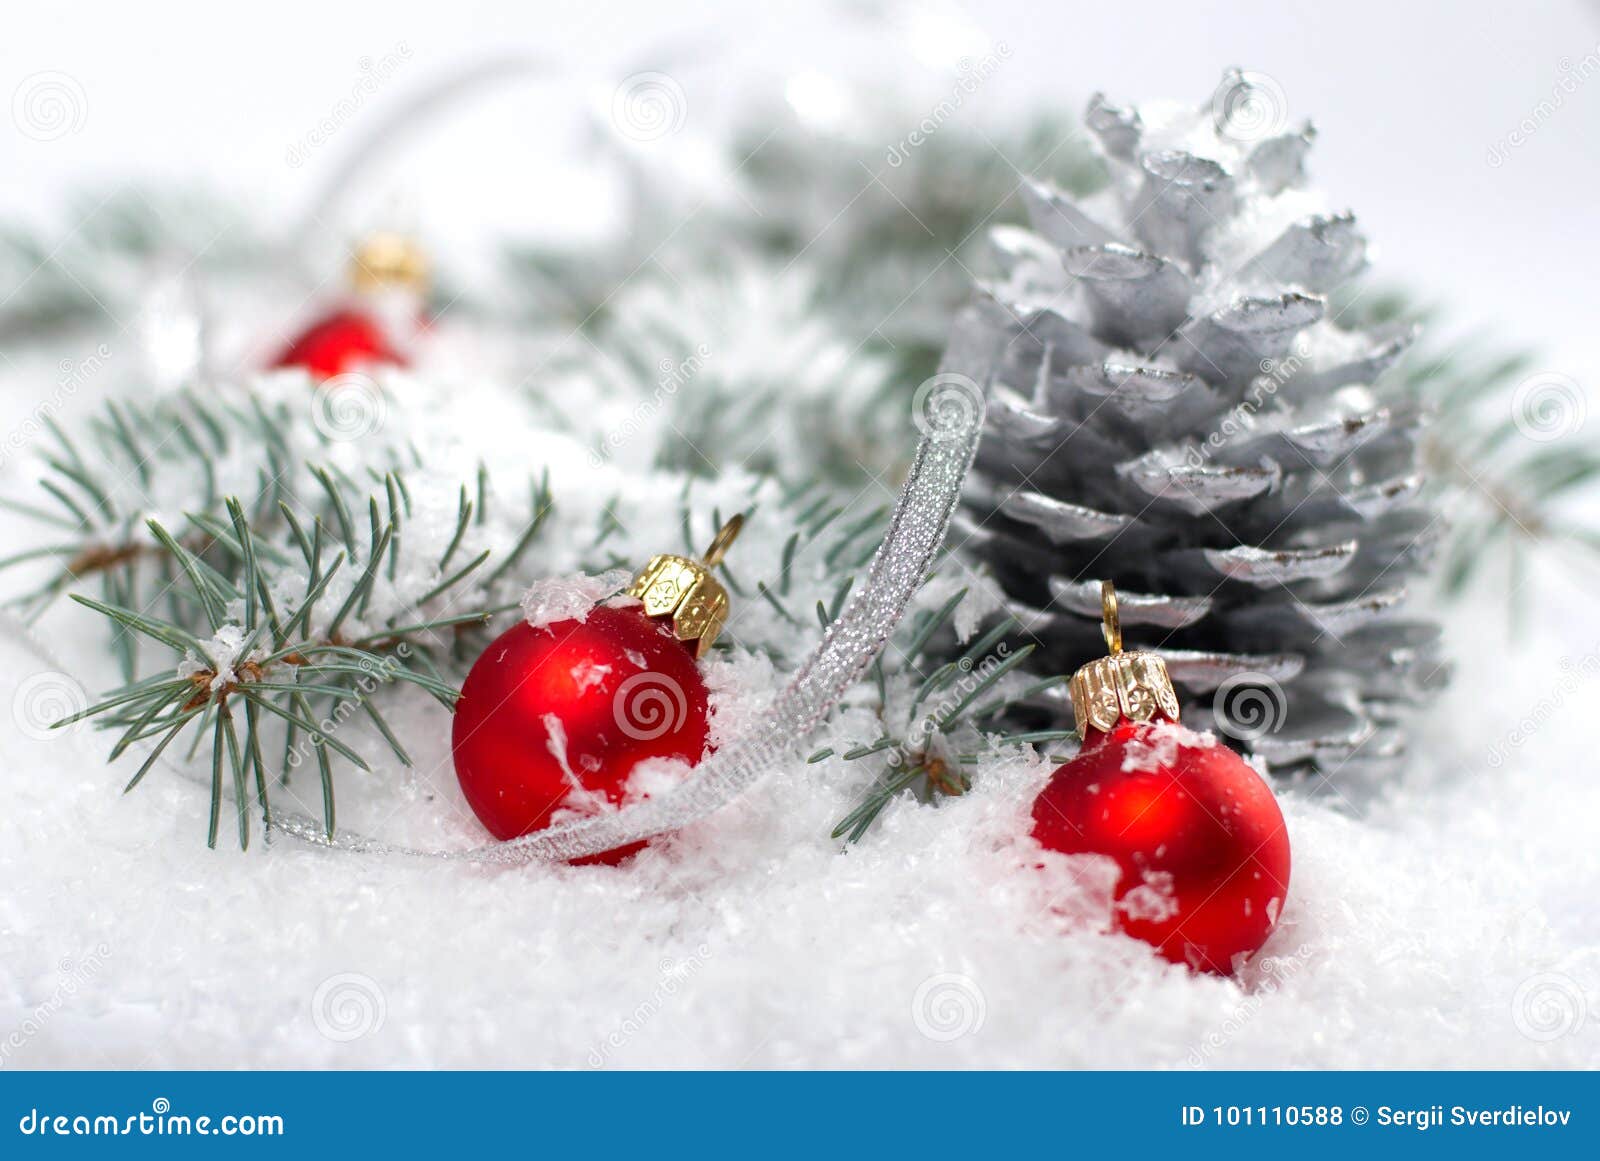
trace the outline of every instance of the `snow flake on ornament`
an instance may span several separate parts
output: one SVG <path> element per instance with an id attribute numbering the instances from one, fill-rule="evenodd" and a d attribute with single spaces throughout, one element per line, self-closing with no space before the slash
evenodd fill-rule
<path id="1" fill-rule="evenodd" d="M 602 814 L 612 807 L 603 793 L 587 789 L 578 774 L 573 770 L 569 755 L 569 742 L 563 721 L 556 713 L 545 713 L 541 719 L 546 731 L 546 749 L 557 762 L 569 787 L 569 791 L 562 807 L 582 815 Z"/>
<path id="2" fill-rule="evenodd" d="M 1128 890 L 1116 904 L 1116 908 L 1126 915 L 1129 919 L 1159 922 L 1169 919 L 1178 913 L 1179 906 L 1175 896 L 1174 877 L 1170 872 L 1145 870 L 1141 884 Z"/>
<path id="3" fill-rule="evenodd" d="M 1178 724 L 1156 721 L 1150 724 L 1150 728 L 1128 743 L 1121 768 L 1123 772 L 1159 772 L 1170 769 L 1177 762 L 1179 748 L 1203 749 L 1218 745 L 1215 735 L 1209 732 L 1196 732 Z"/>
<path id="4" fill-rule="evenodd" d="M 571 668 L 570 674 L 577 692 L 581 694 L 594 687 L 603 684 L 612 671 L 612 667 L 589 660 L 586 660 Z"/>
<path id="5" fill-rule="evenodd" d="M 596 604 L 627 586 L 632 575 L 623 569 L 614 569 L 595 576 L 580 573 L 566 576 L 546 578 L 533 582 L 525 592 L 520 603 L 525 618 L 530 625 L 539 628 L 565 620 L 585 621 L 590 611 Z M 631 598 L 618 598 L 607 603 L 614 605 L 639 603 Z"/>

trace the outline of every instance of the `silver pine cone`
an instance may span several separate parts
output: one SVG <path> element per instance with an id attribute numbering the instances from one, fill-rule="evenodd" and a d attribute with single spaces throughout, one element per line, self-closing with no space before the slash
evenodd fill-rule
<path id="1" fill-rule="evenodd" d="M 1099 194 L 1076 200 L 1043 183 L 1024 190 L 1032 229 L 1000 228 L 992 238 L 996 275 L 959 320 L 944 366 L 989 389 L 989 416 L 955 540 L 994 572 L 1049 671 L 1067 673 L 1101 653 L 1099 580 L 1116 582 L 1127 643 L 1163 653 L 1183 698 L 1186 725 L 1214 729 L 1279 772 L 1358 782 L 1383 777 L 1403 759 L 1406 711 L 1445 681 L 1437 623 L 1404 613 L 1408 590 L 1434 554 L 1443 525 L 1423 498 L 1419 443 L 1424 414 L 1382 375 L 1412 341 L 1412 331 L 1342 325 L 1338 293 L 1366 264 L 1366 243 L 1351 214 L 1330 212 L 1306 185 L 1303 165 L 1314 130 L 1285 126 L 1280 90 L 1268 78 L 1230 71 L 1208 105 L 1119 108 L 1094 97 L 1085 117 L 1112 179 Z M 1060 700 L 1034 708 L 1070 725 L 1071 709 Z"/>

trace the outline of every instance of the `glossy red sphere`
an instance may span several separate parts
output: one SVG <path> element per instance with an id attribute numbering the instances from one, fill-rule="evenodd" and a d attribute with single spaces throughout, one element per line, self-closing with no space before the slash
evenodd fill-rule
<path id="1" fill-rule="evenodd" d="M 638 609 L 599 606 L 582 621 L 566 620 L 538 628 L 521 621 L 490 644 L 468 673 L 453 721 L 452 745 L 456 774 L 469 805 L 496 838 L 514 838 L 549 826 L 558 810 L 596 813 L 624 803 L 635 766 L 647 758 L 665 758 L 697 763 L 705 753 L 708 734 L 708 693 L 689 649 L 675 638 L 668 623 L 648 618 Z M 635 845 L 584 861 L 616 862 L 644 844 Z"/>
<path id="2" fill-rule="evenodd" d="M 1118 929 L 1155 946 L 1168 960 L 1227 975 L 1268 939 L 1286 898 L 1290 874 L 1290 847 L 1282 814 L 1267 783 L 1225 744 L 1197 744 L 1202 736 L 1166 722 L 1135 723 L 1124 720 L 1106 735 L 1092 730 L 1081 752 L 1058 769 L 1033 805 L 1034 835 L 1045 848 L 1061 852 L 1103 854 L 1115 860 L 1122 872 L 1115 890 Z"/>
<path id="3" fill-rule="evenodd" d="M 379 322 L 363 313 L 348 309 L 335 312 L 314 323 L 293 339 L 272 365 L 276 367 L 303 367 L 319 378 L 327 379 L 369 364 L 404 364 L 405 360 L 395 348 Z"/>

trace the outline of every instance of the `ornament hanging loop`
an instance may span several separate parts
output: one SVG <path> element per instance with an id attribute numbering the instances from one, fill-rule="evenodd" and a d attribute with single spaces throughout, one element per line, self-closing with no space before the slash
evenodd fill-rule
<path id="1" fill-rule="evenodd" d="M 1108 732 L 1122 719 L 1145 723 L 1159 716 L 1176 723 L 1179 719 L 1179 704 L 1163 657 L 1152 651 L 1137 649 L 1123 653 L 1118 601 L 1112 581 L 1101 581 L 1102 631 L 1110 655 L 1086 663 L 1071 677 L 1068 687 L 1079 736 L 1087 739 L 1089 729 Z"/>
<path id="2" fill-rule="evenodd" d="M 735 514 L 720 528 L 704 555 L 703 559 L 706 566 L 713 568 L 720 564 L 729 549 L 738 537 L 742 529 L 744 519 L 742 514 Z"/>
<path id="3" fill-rule="evenodd" d="M 721 527 L 701 561 L 674 554 L 655 555 L 634 578 L 627 593 L 641 601 L 647 616 L 668 618 L 679 640 L 692 644 L 695 657 L 704 656 L 720 632 L 728 616 L 729 600 L 726 588 L 714 575 L 714 570 L 742 530 L 744 516 L 736 514 Z"/>
<path id="4" fill-rule="evenodd" d="M 1102 615 L 1102 633 L 1109 652 L 1113 655 L 1122 652 L 1122 637 L 1118 604 L 1114 584 L 1109 580 L 1102 580 L 1101 585 Z"/>

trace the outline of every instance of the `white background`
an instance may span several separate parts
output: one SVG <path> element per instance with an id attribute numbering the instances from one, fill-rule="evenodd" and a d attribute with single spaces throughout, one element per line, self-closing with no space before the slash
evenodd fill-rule
<path id="1" fill-rule="evenodd" d="M 623 75 L 656 68 L 680 77 L 689 97 L 689 128 L 704 128 L 735 115 L 750 97 L 801 71 L 840 69 L 897 87 L 947 92 L 950 59 L 985 40 L 1007 44 L 1013 55 L 975 99 L 977 118 L 995 120 L 1020 107 L 1059 103 L 1075 114 L 1095 89 L 1121 100 L 1204 99 L 1230 64 L 1266 72 L 1281 83 L 1295 118 L 1310 116 L 1320 129 L 1314 178 L 1361 215 L 1386 274 L 1449 304 L 1463 325 L 1542 350 L 1557 368 L 1586 381 L 1594 379 L 1592 275 L 1600 255 L 1594 208 L 1600 173 L 1600 75 L 1592 75 L 1497 169 L 1486 158 L 1586 56 L 1600 69 L 1600 17 L 1572 0 L 1507 4 L 1490 0 L 1192 3 L 990 2 L 958 9 L 977 30 L 964 43 L 938 44 L 882 32 L 840 31 L 840 7 L 685 3 L 530 3 L 418 0 L 357 4 L 288 0 L 265 7 L 183 3 L 21 6 L 8 13 L 0 69 L 6 95 L 38 71 L 63 71 L 81 84 L 86 106 L 80 130 L 54 141 L 34 141 L 0 122 L 0 209 L 65 217 L 63 194 L 135 176 L 159 182 L 204 182 L 256 206 L 269 224 L 300 206 L 341 146 L 337 135 L 296 170 L 284 157 L 357 83 L 362 58 L 378 61 L 404 43 L 412 53 L 348 123 L 380 116 L 419 84 L 491 54 L 525 51 L 560 61 L 561 81 L 515 85 L 423 138 L 374 184 L 422 205 L 432 235 L 534 229 L 568 212 L 548 195 L 581 112 L 602 107 Z"/>

